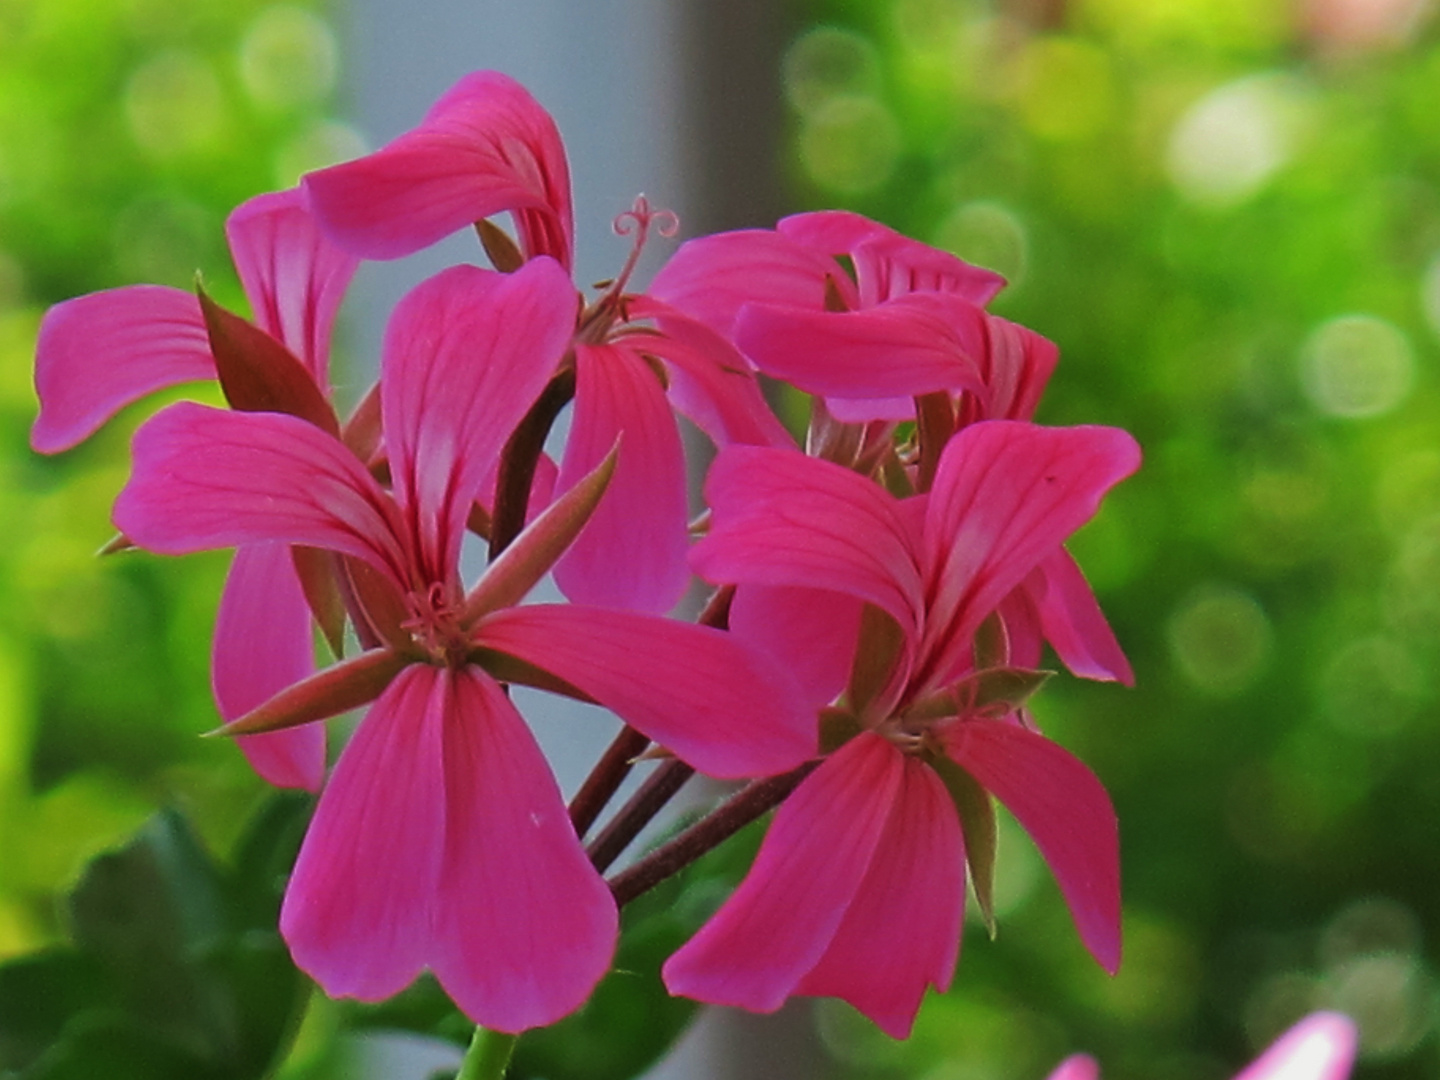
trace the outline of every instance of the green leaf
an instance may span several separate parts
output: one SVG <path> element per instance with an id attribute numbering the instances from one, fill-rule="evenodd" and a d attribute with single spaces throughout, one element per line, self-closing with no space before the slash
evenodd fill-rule
<path id="1" fill-rule="evenodd" d="M 53 949 L 19 958 L 0 966 L 0 1070 L 17 1069 L 27 1065 L 58 1041 L 65 1026 L 72 1018 L 88 1010 L 112 1007 L 115 1000 L 114 988 L 105 970 L 92 957 L 67 949 Z"/>
<path id="2" fill-rule="evenodd" d="M 233 1080 L 238 1075 L 223 1064 L 206 1058 L 192 1049 L 134 1021 L 121 1012 L 84 1014 L 70 1025 L 65 1038 L 58 1042 L 30 1066 L 15 1076 L 17 1080 L 183 1080 Z"/>
<path id="3" fill-rule="evenodd" d="M 0 966 L 0 1069 L 20 1069 L 14 1080 L 68 1080 L 72 1077 L 132 1077 L 136 1080 L 257 1080 L 268 1075 L 294 1034 L 308 990 L 276 929 L 280 898 L 309 813 L 310 798 L 285 792 L 266 803 L 241 837 L 233 870 L 219 868 L 179 812 L 167 810 L 152 817 L 128 845 L 91 861 L 68 902 L 74 949 L 60 949 Z"/>

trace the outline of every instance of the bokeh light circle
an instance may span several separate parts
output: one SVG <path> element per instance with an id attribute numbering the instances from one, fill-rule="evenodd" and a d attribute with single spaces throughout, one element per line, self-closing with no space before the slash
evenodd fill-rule
<path id="1" fill-rule="evenodd" d="M 1414 354 L 1407 336 L 1390 322 L 1370 315 L 1349 313 L 1327 321 L 1314 331 L 1302 350 L 1302 383 L 1307 396 L 1320 413 L 1341 418 L 1370 418 L 1390 412 L 1404 400 L 1412 387 L 1414 376 Z"/>
<path id="2" fill-rule="evenodd" d="M 1273 635 L 1269 619 L 1260 604 L 1246 592 L 1229 585 L 1214 583 L 1199 587 L 1170 615 L 1168 634 L 1173 658 L 1181 673 L 1199 689 L 1217 696 L 1231 696 L 1245 690 L 1262 671 L 1269 657 Z"/>

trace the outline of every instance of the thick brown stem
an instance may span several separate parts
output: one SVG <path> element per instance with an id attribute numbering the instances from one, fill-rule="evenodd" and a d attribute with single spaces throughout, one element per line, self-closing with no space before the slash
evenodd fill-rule
<path id="1" fill-rule="evenodd" d="M 588 847 L 587 852 L 597 871 L 603 873 L 679 790 L 694 773 L 695 769 L 681 761 L 672 759 L 663 764 L 648 778 Z"/>
<path id="2" fill-rule="evenodd" d="M 571 802 L 569 808 L 570 817 L 577 836 L 583 838 L 628 774 L 635 758 L 646 750 L 650 742 L 648 738 L 627 725 L 619 733 L 596 764 Z"/>
<path id="3" fill-rule="evenodd" d="M 817 758 L 784 775 L 753 782 L 713 812 L 610 879 L 609 884 L 617 904 L 622 907 L 707 853 L 745 826 L 784 800 L 819 763 Z"/>
<path id="4" fill-rule="evenodd" d="M 489 556 L 492 561 L 510 544 L 523 528 L 536 466 L 554 422 L 565 405 L 573 399 L 575 392 L 575 370 L 569 365 L 554 376 L 509 438 L 502 454 L 491 526 Z"/>

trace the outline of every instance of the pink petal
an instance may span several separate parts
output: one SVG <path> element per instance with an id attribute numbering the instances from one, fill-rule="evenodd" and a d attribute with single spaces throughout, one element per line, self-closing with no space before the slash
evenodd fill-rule
<path id="1" fill-rule="evenodd" d="M 909 635 L 918 635 L 923 601 L 915 539 L 902 518 L 896 501 L 873 482 L 839 466 L 790 451 L 753 447 L 731 447 L 722 452 L 713 464 L 706 482 L 706 494 L 713 511 L 711 532 L 691 552 L 691 566 L 710 582 L 801 586 L 838 591 L 875 604 L 893 616 Z"/>
<path id="2" fill-rule="evenodd" d="M 256 196 L 239 205 L 226 221 L 226 231 L 232 255 L 258 325 L 302 360 L 322 390 L 328 387 L 328 359 L 332 325 L 344 293 L 358 265 L 358 259 L 334 246 L 320 231 L 300 188 Z"/>
<path id="3" fill-rule="evenodd" d="M 344 444 L 296 417 L 270 413 L 239 413 L 180 402 L 160 412 L 137 431 L 133 445 L 134 468 L 129 482 L 116 499 L 113 515 L 117 527 L 141 546 L 167 555 L 271 541 L 302 544 L 360 556 L 406 587 L 408 558 L 400 545 L 401 530 L 394 504 Z"/>
<path id="4" fill-rule="evenodd" d="M 1004 279 L 996 273 L 964 262 L 951 254 L 912 239 L 880 223 L 848 211 L 820 211 L 794 215 L 779 222 L 776 231 L 788 238 L 829 255 L 850 255 L 854 264 L 864 307 L 913 292 L 946 292 L 983 306 L 1004 286 Z"/>
<path id="5" fill-rule="evenodd" d="M 396 500 L 420 525 L 423 567 L 429 581 L 444 581 L 458 562 L 459 545 L 471 506 L 508 437 L 553 374 L 567 346 L 574 328 L 575 294 L 568 277 L 554 261 L 541 258 L 508 276 L 466 265 L 452 267 L 423 282 L 399 301 L 386 330 L 382 371 L 382 416 Z"/>
<path id="6" fill-rule="evenodd" d="M 309 174 L 304 181 L 317 217 L 336 242 L 364 258 L 389 259 L 412 253 L 478 220 L 505 211 L 512 212 L 525 256 L 550 255 L 569 270 L 573 245 L 573 224 L 568 169 L 560 136 L 549 114 L 514 80 L 497 72 L 481 71 L 462 78 L 434 105 L 420 125 L 364 158 Z"/>
<path id="7" fill-rule="evenodd" d="M 347 996 L 375 1002 L 401 991 L 442 951 L 435 925 L 441 900 L 442 865 L 447 856 L 447 797 L 444 749 L 447 715 L 453 707 L 449 682 L 443 670 L 414 664 L 403 671 L 372 706 L 344 750 L 323 793 L 301 849 L 283 903 L 279 925 L 296 963 L 332 997 Z"/>
<path id="8" fill-rule="evenodd" d="M 617 911 L 610 891 L 587 859 L 571 825 L 560 791 L 535 740 L 496 682 L 471 667 L 445 676 L 451 685 L 444 730 L 445 845 L 438 894 L 435 901 L 437 950 L 429 963 L 449 995 L 473 1021 L 493 1030 L 512 1032 L 551 1024 L 580 1006 L 609 967 L 617 936 Z"/>
<path id="9" fill-rule="evenodd" d="M 961 299 L 931 294 L 901 297 L 875 307 L 849 312 L 806 311 L 764 303 L 746 305 L 735 322 L 735 343 L 764 373 L 786 381 L 806 392 L 833 398 L 881 399 L 912 396 L 939 391 L 969 391 L 985 396 L 979 364 L 985 346 L 983 310 Z"/>
<path id="10" fill-rule="evenodd" d="M 36 348 L 35 384 L 42 408 L 31 432 L 31 446 L 40 453 L 54 453 L 70 448 L 89 436 L 121 408 L 158 389 L 185 382 L 215 379 L 216 371 L 198 301 L 194 295 L 164 286 L 138 285 L 90 294 L 52 306 L 41 321 Z"/>
<path id="11" fill-rule="evenodd" d="M 571 605 L 535 605 L 499 610 L 478 623 L 474 636 L 475 645 L 516 657 L 559 677 L 615 712 L 634 727 L 708 775 L 724 778 L 775 774 L 794 768 L 816 752 L 816 718 L 787 673 L 726 632 L 641 614 Z"/>
<path id="12" fill-rule="evenodd" d="M 941 733 L 947 753 L 1006 806 L 1030 835 L 1056 877 L 1083 943 L 1105 970 L 1114 975 L 1120 964 L 1120 924 L 1121 908 L 1117 820 L 1110 799 L 1097 778 L 1084 764 L 1053 742 L 1016 724 L 983 720 L 961 721 L 946 726 Z"/>
<path id="13" fill-rule="evenodd" d="M 984 380 L 990 401 L 969 420 L 990 419 L 1031 420 L 1058 359 L 1058 350 L 1052 342 L 1026 328 L 992 315 L 986 315 L 987 346 L 984 355 Z"/>
<path id="14" fill-rule="evenodd" d="M 1075 1054 L 1064 1059 L 1049 1075 L 1047 1080 L 1100 1080 L 1100 1072 L 1098 1063 L 1094 1058 L 1084 1054 Z"/>
<path id="15" fill-rule="evenodd" d="M 297 579 L 288 544 L 249 544 L 236 551 L 220 602 L 212 650 L 212 688 L 223 721 L 236 720 L 314 671 L 310 610 Z M 325 775 L 325 732 L 322 724 L 310 724 L 286 730 L 236 739 L 255 771 L 273 785 L 319 791 Z"/>
<path id="16" fill-rule="evenodd" d="M 1357 1048 L 1358 1034 L 1355 1022 L 1343 1014 L 1331 1012 L 1317 1012 L 1306 1017 L 1291 1027 L 1254 1062 L 1238 1074 L 1235 1080 L 1344 1080 L 1349 1075 Z"/>
<path id="17" fill-rule="evenodd" d="M 654 278 L 647 293 L 729 338 L 738 312 L 748 302 L 760 301 L 804 310 L 823 311 L 826 305 L 827 278 L 849 308 L 859 305 L 854 285 L 832 259 L 768 230 L 739 230 L 685 241 Z"/>
<path id="18" fill-rule="evenodd" d="M 938 667 L 953 667 L 955 650 L 967 649 L 970 637 L 989 613 L 1046 558 L 1095 513 L 1105 492 L 1139 466 L 1139 449 L 1133 438 L 1120 429 L 1088 427 L 1050 429 L 1012 421 L 989 421 L 965 427 L 952 438 L 941 456 L 927 514 L 924 543 L 930 596 L 927 652 Z"/>
<path id="19" fill-rule="evenodd" d="M 670 384 L 668 395 L 672 406 L 696 424 L 720 448 L 734 443 L 794 447 L 794 441 L 768 405 L 749 362 L 729 342 L 707 326 L 649 298 L 637 296 L 629 308 L 632 318 L 654 318 L 661 335 L 639 338 L 638 351 L 658 357 L 666 363 Z"/>
<path id="20" fill-rule="evenodd" d="M 965 887 L 963 838 L 953 801 L 936 773 L 916 758 L 904 758 L 904 769 L 891 812 L 866 875 L 821 961 L 799 982 L 798 994 L 839 997 L 851 1003 L 894 1039 L 908 1038 L 927 985 L 943 991 L 950 983 L 958 956 Z"/>
<path id="21" fill-rule="evenodd" d="M 737 1006 L 760 1012 L 773 1012 L 792 996 L 828 950 L 875 856 L 905 770 L 902 756 L 889 742 L 872 734 L 862 734 L 837 751 L 798 787 L 780 807 L 748 875 L 711 920 L 662 966 L 662 975 L 670 993 L 712 1003 Z"/>
<path id="22" fill-rule="evenodd" d="M 556 490 L 564 492 L 596 468 L 620 439 L 618 463 L 608 489 L 587 525 L 554 568 L 555 581 L 566 597 L 577 603 L 659 613 L 671 610 L 690 581 L 686 558 L 688 544 L 685 463 L 678 430 L 656 372 L 638 355 L 625 346 L 575 346 L 577 382 L 573 419 Z"/>
<path id="23" fill-rule="evenodd" d="M 1134 685 L 1133 672 L 1080 568 L 1073 558 L 1062 548 L 1043 561 L 1022 587 L 1031 592 L 1040 618 L 1044 635 L 1071 672 L 1082 677 Z"/>
<path id="24" fill-rule="evenodd" d="M 798 684 L 805 699 L 816 710 L 833 702 L 846 687 L 856 652 L 863 602 L 852 596 L 827 590 L 798 587 L 746 584 L 736 589 L 729 617 L 729 629 L 761 653 L 777 660 Z"/>

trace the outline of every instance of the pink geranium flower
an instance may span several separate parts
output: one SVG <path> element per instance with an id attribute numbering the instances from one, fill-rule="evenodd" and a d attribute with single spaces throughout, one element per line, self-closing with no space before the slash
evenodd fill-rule
<path id="1" fill-rule="evenodd" d="M 1002 277 L 900 234 L 878 222 L 844 211 L 819 211 L 786 217 L 772 230 L 741 230 L 688 240 L 657 275 L 650 291 L 733 341 L 759 369 L 824 399 L 832 414 L 845 421 L 912 418 L 915 396 L 941 392 L 967 396 L 966 419 L 1030 419 L 1057 358 L 1053 344 L 1027 329 L 985 312 L 984 305 L 1003 287 Z"/>
<path id="2" fill-rule="evenodd" d="M 1138 447 L 1123 431 L 1103 428 L 1046 429 L 1018 422 L 992 421 L 966 427 L 947 444 L 930 494 L 899 501 L 864 476 L 796 452 L 735 447 L 721 453 L 706 484 L 714 525 L 692 554 L 695 567 L 708 581 L 739 584 L 731 614 L 732 630 L 783 658 L 803 681 L 814 704 L 823 708 L 828 741 L 841 744 L 782 805 L 747 878 L 717 914 L 663 969 L 672 993 L 769 1012 L 794 994 L 841 996 L 897 1038 L 908 1034 L 926 986 L 948 987 L 958 953 L 967 854 L 982 902 L 988 898 L 988 862 L 993 846 L 990 794 L 1013 811 L 1051 865 L 1086 947 L 1109 972 L 1118 966 L 1120 909 L 1116 820 L 1108 798 L 1095 776 L 1074 757 L 1018 721 L 1013 711 L 1038 681 L 976 643 L 981 627 L 1008 595 L 1094 513 L 1104 492 L 1138 466 Z"/>
<path id="3" fill-rule="evenodd" d="M 988 419 L 1031 420 L 1059 356 L 1054 344 L 1033 331 L 983 310 L 1004 283 L 1000 276 L 900 234 L 878 222 L 844 211 L 819 211 L 786 217 L 772 230 L 741 230 L 688 240 L 657 275 L 650 291 L 732 341 L 760 370 L 825 400 L 820 429 L 831 426 L 828 416 L 853 424 L 915 417 L 915 398 L 940 394 L 949 429 Z M 1046 640 L 1072 671 L 1084 677 L 1133 683 L 1133 673 L 1080 570 L 1061 548 L 1028 575 L 1005 606 L 1016 655 L 1036 661 Z"/>
<path id="4" fill-rule="evenodd" d="M 217 378 L 216 360 L 200 299 L 194 294 L 163 286 L 135 285 L 91 294 L 54 305 L 42 320 L 37 343 L 35 378 L 41 409 L 32 431 L 32 447 L 53 454 L 78 444 L 123 407 L 165 386 Z M 319 232 L 298 189 L 252 197 L 233 212 L 225 225 L 234 262 L 259 328 L 293 358 L 297 378 L 309 381 L 320 404 L 328 394 L 329 341 L 334 316 L 359 260 L 335 247 Z M 234 720 L 313 669 L 311 618 L 287 545 L 255 544 L 238 549 L 220 603 L 212 657 L 213 690 L 221 717 Z M 323 730 L 316 728 L 245 737 L 239 744 L 259 774 L 275 785 L 319 790 L 326 766 Z"/>
<path id="5" fill-rule="evenodd" d="M 626 293 L 637 253 L 653 226 L 667 230 L 674 217 L 654 212 L 643 198 L 616 222 L 617 231 L 634 231 L 636 248 L 624 269 L 590 305 L 579 304 L 574 339 L 563 363 L 573 364 L 576 377 L 575 412 L 555 491 L 567 491 L 602 461 L 621 432 L 625 435 L 614 480 L 592 523 L 556 566 L 556 582 L 567 596 L 579 602 L 659 612 L 671 608 L 686 587 L 687 511 L 683 449 L 671 406 L 691 419 L 717 443 L 785 444 L 789 439 L 764 403 L 748 366 L 725 339 L 655 299 Z M 335 240 L 361 257 L 387 259 L 407 254 L 505 211 L 513 220 L 518 248 L 486 222 L 481 233 L 501 269 L 547 254 L 569 269 L 573 263 L 573 222 L 568 165 L 554 120 L 519 83 L 497 72 L 476 72 L 462 79 L 438 101 L 418 126 L 369 156 L 310 174 L 304 182 L 319 218 Z"/>
<path id="6" fill-rule="evenodd" d="M 1347 1080 L 1355 1056 L 1357 1041 L 1356 1025 L 1347 1015 L 1330 1012 L 1317 1012 L 1302 1019 L 1285 1032 L 1253 1062 L 1236 1076 L 1234 1080 Z M 1100 1080 L 1099 1066 L 1093 1058 L 1082 1054 L 1066 1058 L 1050 1075 L 1048 1080 Z"/>
<path id="7" fill-rule="evenodd" d="M 728 634 L 636 613 L 558 605 L 515 606 L 589 518 L 605 485 L 613 458 L 535 519 L 467 594 L 458 568 L 470 505 L 506 439 L 548 380 L 573 333 L 573 287 L 557 262 L 541 255 L 510 276 L 457 266 L 420 285 L 397 306 L 386 335 L 379 398 L 394 494 L 386 492 L 344 443 L 314 425 L 283 414 L 227 412 L 181 403 L 154 417 L 135 436 L 135 473 L 115 504 L 115 523 L 143 547 L 169 554 L 238 544 L 302 544 L 342 554 L 363 620 L 383 645 L 303 680 L 231 727 L 240 732 L 307 722 L 374 700 L 325 787 L 285 897 L 280 926 L 297 963 L 330 993 L 375 1000 L 397 993 L 427 966 L 468 1016 L 484 1026 L 510 1032 L 551 1023 L 580 1005 L 609 964 L 616 931 L 615 902 L 582 850 L 540 751 L 503 689 L 501 680 L 527 682 L 607 705 L 638 730 L 709 774 L 731 777 L 787 770 L 814 752 L 814 724 L 783 674 Z"/>

